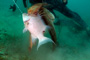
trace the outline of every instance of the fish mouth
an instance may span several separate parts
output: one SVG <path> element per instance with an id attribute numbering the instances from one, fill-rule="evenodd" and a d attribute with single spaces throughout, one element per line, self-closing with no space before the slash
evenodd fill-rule
<path id="1" fill-rule="evenodd" d="M 23 18 L 23 22 L 27 22 L 31 19 L 30 18 L 27 13 L 24 13 L 22 14 Z"/>
<path id="2" fill-rule="evenodd" d="M 24 13 L 21 15 L 26 16 L 30 16 L 30 14 Z"/>

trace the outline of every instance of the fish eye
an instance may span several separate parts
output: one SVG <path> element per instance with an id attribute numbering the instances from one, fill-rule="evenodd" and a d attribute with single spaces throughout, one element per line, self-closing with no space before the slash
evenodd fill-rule
<path id="1" fill-rule="evenodd" d="M 26 24 L 29 25 L 29 23 Z"/>

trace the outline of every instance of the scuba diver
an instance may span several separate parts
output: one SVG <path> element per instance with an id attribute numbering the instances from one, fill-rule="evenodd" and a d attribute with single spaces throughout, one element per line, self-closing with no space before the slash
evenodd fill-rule
<path id="1" fill-rule="evenodd" d="M 11 9 L 14 13 L 16 10 L 16 5 L 14 4 L 9 6 L 11 7 L 8 9 Z M 16 2 L 17 0 L 14 1 Z"/>
<path id="2" fill-rule="evenodd" d="M 49 7 L 45 7 L 49 10 L 56 16 L 53 10 L 57 10 L 58 11 L 67 17 L 73 19 L 82 29 L 86 31 L 89 36 L 90 36 L 90 28 L 89 27 L 85 22 L 76 12 L 72 11 L 66 6 L 68 2 L 67 0 L 29 0 L 29 1 L 32 5 L 38 3 L 42 3 L 42 2 L 50 4 L 50 6 Z M 26 0 L 23 0 L 24 6 L 26 5 Z M 58 24 L 58 20 L 55 24 L 57 25 Z"/>

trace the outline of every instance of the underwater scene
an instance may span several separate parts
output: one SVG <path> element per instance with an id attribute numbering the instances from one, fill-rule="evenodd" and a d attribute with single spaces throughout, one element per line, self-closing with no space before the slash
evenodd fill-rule
<path id="1" fill-rule="evenodd" d="M 90 60 L 90 0 L 0 0 L 0 60 Z"/>

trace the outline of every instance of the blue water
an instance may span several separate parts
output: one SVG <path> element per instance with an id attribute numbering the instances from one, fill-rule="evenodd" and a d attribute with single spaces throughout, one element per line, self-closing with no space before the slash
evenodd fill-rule
<path id="1" fill-rule="evenodd" d="M 71 23 L 68 23 L 66 26 L 63 22 L 61 26 L 56 26 L 55 24 L 55 28 L 57 36 L 57 40 L 59 44 L 53 52 L 52 49 L 52 44 L 50 43 L 44 45 L 37 51 L 36 47 L 38 46 L 36 45 L 34 46 L 30 52 L 29 49 L 29 32 L 24 33 L 22 32 L 24 28 L 23 20 L 22 19 L 22 15 L 18 9 L 14 12 L 13 12 L 9 9 L 10 5 L 14 4 L 12 0 L 0 0 L 0 60 L 90 60 L 90 38 L 85 31 L 76 31 L 78 30 L 74 28 Z M 73 11 L 77 12 L 86 23 L 90 26 L 90 1 L 88 0 L 68 0 L 68 2 L 67 7 Z M 66 17 L 60 13 L 57 12 L 59 11 L 55 11 L 55 13 L 58 17 L 58 19 L 65 19 L 63 20 L 68 21 L 73 20 Z M 26 8 L 24 8 L 22 1 L 23 0 L 19 0 L 17 3 L 22 11 L 25 12 L 27 12 Z"/>

